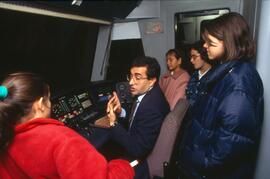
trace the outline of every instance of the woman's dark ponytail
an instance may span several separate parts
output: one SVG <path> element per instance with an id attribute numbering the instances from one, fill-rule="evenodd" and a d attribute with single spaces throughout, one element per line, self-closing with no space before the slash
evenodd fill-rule
<path id="1" fill-rule="evenodd" d="M 12 140 L 14 136 L 14 128 L 17 123 L 20 123 L 21 118 L 29 114 L 31 111 L 33 103 L 41 97 L 48 97 L 49 93 L 49 88 L 47 84 L 39 77 L 35 74 L 31 73 L 22 72 L 20 73 L 15 73 L 8 75 L 6 79 L 2 83 L 0 87 L 0 151 L 3 151 L 9 145 Z"/>

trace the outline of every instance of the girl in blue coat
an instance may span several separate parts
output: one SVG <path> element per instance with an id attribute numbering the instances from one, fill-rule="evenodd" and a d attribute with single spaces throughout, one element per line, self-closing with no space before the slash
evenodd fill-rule
<path id="1" fill-rule="evenodd" d="M 255 46 L 251 38 L 248 24 L 240 14 L 233 12 L 221 16 L 208 22 L 202 32 L 202 36 L 205 41 L 204 47 L 206 48 L 209 59 L 219 63 L 209 75 L 202 90 L 195 103 L 190 110 L 190 125 L 185 133 L 184 138 L 180 146 L 178 161 L 179 174 L 181 179 L 188 178 L 194 178 L 198 179 L 202 178 L 213 179 L 252 179 L 256 164 L 256 155 L 258 150 L 261 130 L 263 117 L 263 85 L 258 73 L 250 61 L 255 54 Z"/>
<path id="2" fill-rule="evenodd" d="M 197 97 L 201 91 L 200 89 L 203 88 L 204 83 L 210 73 L 212 65 L 213 64 L 209 61 L 206 49 L 203 46 L 204 42 L 203 41 L 199 41 L 194 43 L 191 47 L 190 52 L 190 60 L 194 67 L 195 71 L 192 75 L 188 83 L 186 90 L 186 96 L 191 106 L 195 103 Z"/>

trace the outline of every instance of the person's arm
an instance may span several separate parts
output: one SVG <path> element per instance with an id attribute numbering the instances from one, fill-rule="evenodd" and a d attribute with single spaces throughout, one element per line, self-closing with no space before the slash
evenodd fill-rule
<path id="1" fill-rule="evenodd" d="M 186 99 L 186 90 L 188 83 L 190 79 L 190 77 L 187 73 L 183 73 L 178 80 L 180 82 L 178 86 L 176 87 L 174 95 L 171 102 L 170 103 L 170 107 L 172 111 L 179 99 Z"/>
<path id="2" fill-rule="evenodd" d="M 116 114 L 120 114 L 122 109 L 121 104 L 116 92 L 113 92 L 113 94 L 109 101 L 108 101 L 107 105 L 106 112 L 109 113 L 111 108 L 113 109 L 113 110 Z"/>
<path id="3" fill-rule="evenodd" d="M 67 137 L 62 139 L 55 149 L 53 155 L 55 162 L 60 178 L 71 179 L 77 178 L 106 179 L 120 179 L 127 178 L 132 179 L 134 176 L 134 172 L 128 161 L 122 160 L 113 160 L 108 163 L 102 155 L 97 152 L 95 148 L 79 135 L 67 131 L 68 134 Z"/>
<path id="4" fill-rule="evenodd" d="M 185 93 L 187 85 L 190 79 L 190 77 L 187 73 L 183 73 L 180 77 L 180 78 L 176 80 L 181 81 L 181 83 L 177 86 L 176 90 L 177 92 L 175 98 L 176 99 L 186 98 L 186 93 Z M 175 103 L 176 105 L 177 100 Z"/>
<path id="5" fill-rule="evenodd" d="M 106 110 L 108 119 L 109 119 L 110 126 L 114 126 L 117 121 L 117 116 L 121 118 L 125 118 L 126 116 L 126 112 L 121 106 L 120 100 L 119 99 L 116 93 L 114 92 L 113 91 L 113 95 L 109 101 L 108 101 Z"/>
<path id="6" fill-rule="evenodd" d="M 126 161 L 118 159 L 114 159 L 109 162 L 108 167 L 109 172 L 108 173 L 108 179 L 126 179 L 126 177 L 130 177 L 133 178 L 135 174 L 132 168 L 131 170 L 130 167 L 132 167 L 130 163 Z M 128 171 L 127 169 L 128 167 Z"/>
<path id="7" fill-rule="evenodd" d="M 164 94 L 165 89 L 164 88 L 165 84 L 164 86 L 164 80 L 163 75 L 160 79 L 159 84 L 160 87 Z"/>
<path id="8" fill-rule="evenodd" d="M 118 124 L 111 128 L 111 135 L 114 140 L 125 148 L 129 154 L 135 157 L 142 157 L 149 153 L 152 149 L 154 146 L 156 139 L 158 136 L 161 125 L 164 117 L 159 111 L 154 111 L 150 106 L 149 110 L 148 108 L 144 109 L 145 113 L 140 117 L 138 118 L 136 115 L 136 127 L 134 127 L 132 133 L 127 131 L 122 125 Z"/>

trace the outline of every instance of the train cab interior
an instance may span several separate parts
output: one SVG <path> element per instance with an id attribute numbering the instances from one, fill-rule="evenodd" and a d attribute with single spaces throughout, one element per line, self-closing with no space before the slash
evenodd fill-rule
<path id="1" fill-rule="evenodd" d="M 268 119 L 270 115 L 268 108 L 270 104 L 270 85 L 267 73 L 270 63 L 268 59 L 269 55 L 270 25 L 269 16 L 270 0 L 186 0 L 112 0 L 106 1 L 67 0 L 63 1 L 0 1 L 0 19 L 1 23 L 0 34 L 1 63 L 0 68 L 0 80 L 8 73 L 19 71 L 28 71 L 40 74 L 51 85 L 52 117 L 61 121 L 66 125 L 76 131 L 92 143 L 98 149 L 103 143 L 102 139 L 108 129 L 106 127 L 97 125 L 96 121 L 106 115 L 106 105 L 113 91 L 116 91 L 122 104 L 128 108 L 132 105 L 133 100 L 129 90 L 129 85 L 126 79 L 132 60 L 138 56 L 151 56 L 157 59 L 161 67 L 161 74 L 166 73 L 166 66 L 165 53 L 172 48 L 180 48 L 185 50 L 184 68 L 191 74 L 194 70 L 190 62 L 188 51 L 190 45 L 201 38 L 200 33 L 202 27 L 207 21 L 229 12 L 237 12 L 243 15 L 250 25 L 253 38 L 257 44 L 257 55 L 254 63 L 263 81 L 265 104 L 263 129 L 256 171 L 255 179 L 267 179 L 270 173 L 268 168 L 270 159 L 269 149 L 270 123 Z M 105 150 L 101 152 L 109 152 Z"/>

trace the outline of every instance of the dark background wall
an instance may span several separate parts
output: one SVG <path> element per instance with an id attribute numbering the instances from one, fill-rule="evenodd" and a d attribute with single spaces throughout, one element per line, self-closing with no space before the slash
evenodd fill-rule
<path id="1" fill-rule="evenodd" d="M 85 23 L 86 22 L 74 21 L 65 19 L 18 12 L 0 9 L 0 57 L 1 61 L 0 70 L 0 78 L 2 79 L 7 73 L 19 71 L 28 71 L 35 72 L 43 76 L 50 84 L 53 92 L 90 82 L 93 61 L 96 45 L 97 35 L 99 27 L 97 24 Z"/>

